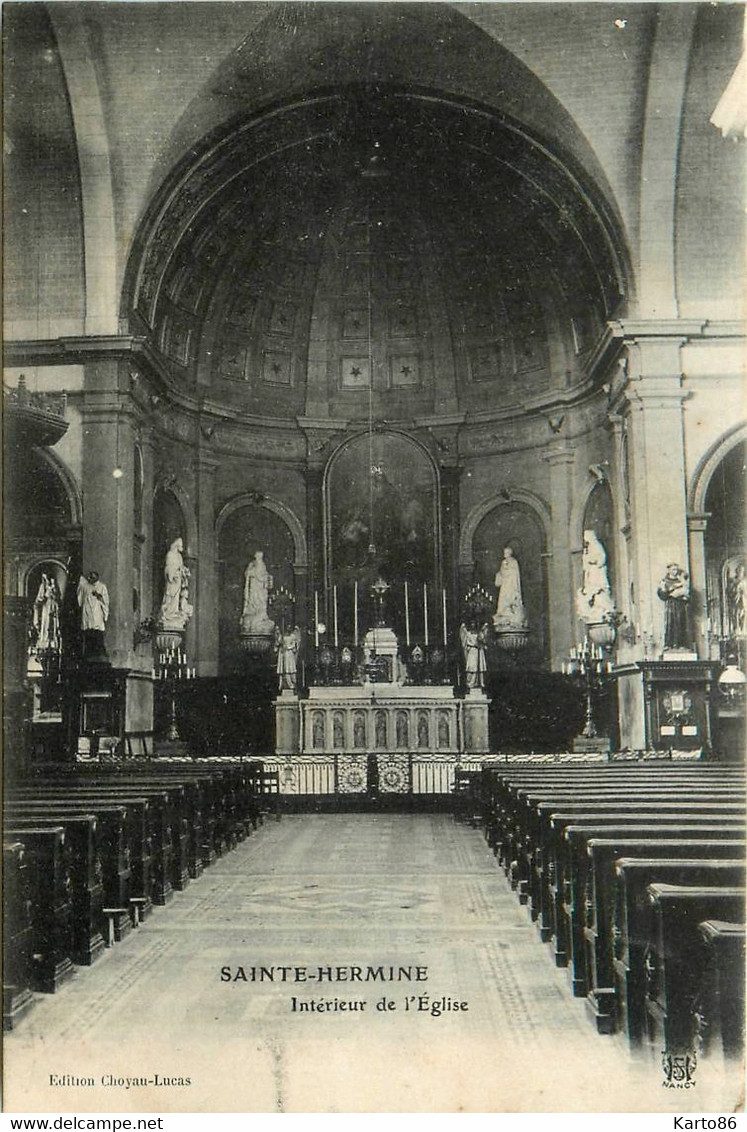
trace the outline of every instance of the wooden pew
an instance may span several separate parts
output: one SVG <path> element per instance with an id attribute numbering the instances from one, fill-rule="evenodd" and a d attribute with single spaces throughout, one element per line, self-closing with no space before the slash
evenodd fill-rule
<path id="1" fill-rule="evenodd" d="M 542 913 L 551 917 L 551 935 L 554 940 L 555 961 L 557 966 L 566 967 L 571 957 L 571 911 L 574 901 L 573 880 L 578 874 L 578 891 L 584 891 L 588 865 L 587 844 L 590 838 L 613 838 L 704 839 L 715 841 L 745 838 L 745 824 L 729 816 L 723 818 L 717 815 L 683 817 L 680 812 L 643 816 L 627 813 L 600 814 L 596 812 L 552 814 L 553 840 L 548 850 L 543 852 L 543 868 L 548 874 L 542 876 L 543 894 L 549 885 L 549 911 Z"/>
<path id="2" fill-rule="evenodd" d="M 132 874 L 138 847 L 132 840 L 133 825 L 131 812 L 123 805 L 100 804 L 93 808 L 97 823 L 97 851 L 101 863 L 102 883 L 105 907 L 123 909 L 115 917 L 116 939 L 124 938 L 131 928 L 129 911 L 130 897 L 141 895 L 136 889 L 133 893 Z M 4 810 L 5 824 L 14 821 L 52 823 L 64 826 L 66 820 L 86 816 L 88 808 L 79 803 L 53 800 L 10 800 L 5 803 Z"/>
<path id="3" fill-rule="evenodd" d="M 744 840 L 714 842 L 710 840 L 612 840 L 592 839 L 587 846 L 590 861 L 585 908 L 577 911 L 584 916 L 582 931 L 583 954 L 576 959 L 579 980 L 586 990 L 588 1006 L 600 1033 L 611 1033 L 617 1024 L 617 1002 L 615 970 L 615 919 L 616 885 L 638 887 L 639 899 L 643 898 L 648 884 L 658 881 L 675 884 L 715 885 L 744 884 Z M 642 969 L 636 965 L 635 947 L 632 955 L 631 980 L 640 979 Z M 616 873 L 617 857 L 625 860 L 628 872 Z"/>
<path id="4" fill-rule="evenodd" d="M 454 772 L 453 799 L 453 816 L 455 821 L 468 822 L 474 829 L 482 820 L 483 809 L 479 789 L 481 774 L 480 770 L 465 769 L 457 767 Z"/>
<path id="5" fill-rule="evenodd" d="M 37 828 L 30 827 L 24 830 L 22 840 L 27 865 L 31 926 L 31 985 L 33 989 L 52 994 L 73 974 L 72 951 L 72 906 L 69 894 L 69 881 L 64 856 L 65 832 L 62 826 L 46 826 Z"/>
<path id="6" fill-rule="evenodd" d="M 695 1002 L 696 1039 L 701 1053 L 708 1057 L 720 1057 L 722 1061 L 741 1060 L 744 1054 L 745 1036 L 745 925 L 709 920 L 699 924 L 699 931 L 704 941 L 705 967 Z"/>
<path id="7" fill-rule="evenodd" d="M 613 913 L 612 937 L 613 953 L 612 971 L 616 1028 L 623 1033 L 632 1049 L 638 1048 L 643 1040 L 646 1026 L 646 953 L 652 939 L 653 925 L 652 907 L 648 892 L 649 884 L 658 883 L 703 888 L 744 885 L 744 842 L 731 858 L 725 856 L 727 841 L 707 848 L 702 857 L 686 857 L 677 852 L 677 856 L 664 859 L 658 856 L 630 858 L 626 852 L 615 862 L 616 884 Z M 723 850 L 719 858 L 710 854 L 714 849 Z"/>
<path id="8" fill-rule="evenodd" d="M 34 998 L 31 988 L 32 932 L 25 846 L 21 841 L 3 841 L 3 1029 L 11 1030 L 33 1005 Z"/>
<path id="9" fill-rule="evenodd" d="M 706 963 L 705 942 L 698 925 L 707 920 L 719 920 L 743 924 L 745 913 L 745 892 L 743 887 L 689 887 L 655 883 L 649 886 L 648 895 L 652 908 L 652 933 L 644 958 L 646 970 L 645 1033 L 652 1054 L 658 1055 L 663 1050 L 671 1054 L 682 1054 L 692 1051 L 697 1038 L 695 1015 L 695 1006 Z"/>
<path id="10" fill-rule="evenodd" d="M 90 966 L 103 952 L 105 923 L 103 908 L 107 906 L 104 894 L 102 861 L 98 849 L 97 827 L 98 821 L 94 814 L 82 814 L 66 816 L 57 815 L 44 818 L 37 815 L 26 819 L 17 816 L 6 819 L 6 831 L 22 841 L 26 829 L 43 826 L 63 826 L 65 833 L 64 855 L 66 868 L 70 879 L 73 922 L 73 933 L 71 958 L 76 965 Z"/>
<path id="11" fill-rule="evenodd" d="M 125 786 L 111 790 L 95 786 L 79 787 L 74 783 L 68 784 L 15 788 L 11 800 L 38 801 L 46 804 L 65 803 L 92 810 L 97 813 L 108 806 L 119 805 L 125 810 L 127 821 L 127 836 L 128 854 L 137 854 L 138 870 L 149 864 L 149 889 L 145 888 L 145 875 L 143 875 L 143 890 L 136 893 L 155 904 L 164 905 L 173 897 L 173 849 L 168 804 L 163 792 L 152 792 Z"/>
<path id="12" fill-rule="evenodd" d="M 743 802 L 746 794 L 742 785 L 717 782 L 691 782 L 685 779 L 667 777 L 663 779 L 634 775 L 628 780 L 628 776 L 617 776 L 612 780 L 600 782 L 559 781 L 533 786 L 524 786 L 519 782 L 506 784 L 507 788 L 498 807 L 491 818 L 492 837 L 501 863 L 510 875 L 513 862 L 520 856 L 520 848 L 539 842 L 541 815 L 536 807 L 544 801 L 552 801 L 574 803 L 584 799 L 593 799 L 598 802 L 620 800 L 626 796 L 671 800 L 675 791 L 678 796 L 688 793 L 698 796 L 704 795 Z"/>
<path id="13" fill-rule="evenodd" d="M 680 783 L 745 787 L 744 772 L 739 768 L 703 763 L 682 767 L 676 763 L 597 765 L 582 765 L 558 767 L 527 768 L 520 765 L 507 769 L 484 768 L 481 775 L 480 790 L 486 817 L 486 837 L 495 851 L 496 834 L 514 805 L 513 791 L 522 786 L 533 786 L 546 789 L 564 785 L 575 791 L 580 787 L 597 786 L 606 787 L 635 784 L 649 786 L 661 783 L 668 785 Z"/>
<path id="14" fill-rule="evenodd" d="M 712 795 L 709 791 L 683 789 L 677 792 L 678 801 L 673 799 L 672 791 L 618 791 L 614 801 L 608 792 L 578 793 L 575 797 L 564 794 L 557 794 L 550 798 L 533 798 L 525 800 L 523 820 L 515 826 L 509 849 L 512 855 L 509 870 L 509 878 L 513 887 L 518 889 L 521 903 L 528 903 L 531 886 L 535 885 L 535 898 L 539 899 L 539 884 L 537 873 L 541 863 L 551 854 L 552 834 L 552 813 L 557 812 L 592 812 L 601 815 L 613 813 L 652 817 L 658 814 L 681 814 L 686 817 L 712 816 L 731 817 L 735 821 L 742 820 L 745 810 L 744 799 Z"/>

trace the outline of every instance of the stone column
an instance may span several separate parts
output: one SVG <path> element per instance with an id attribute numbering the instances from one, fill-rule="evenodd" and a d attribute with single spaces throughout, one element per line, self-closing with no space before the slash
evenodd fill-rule
<path id="1" fill-rule="evenodd" d="M 458 628 L 462 594 L 460 590 L 459 564 L 460 512 L 459 483 L 462 469 L 454 466 L 440 468 L 441 482 L 441 509 L 443 568 L 443 582 L 448 598 L 448 619 L 449 637 L 453 645 L 456 629 Z"/>
<path id="2" fill-rule="evenodd" d="M 141 603 L 140 616 L 141 620 L 154 615 L 153 544 L 153 514 L 155 475 L 155 447 L 156 441 L 154 430 L 149 427 L 141 430 L 140 439 L 143 467 L 142 531 L 144 538 L 142 549 L 140 577 L 141 585 Z"/>
<path id="3" fill-rule="evenodd" d="M 323 611 L 324 587 L 325 583 L 324 572 L 324 539 L 322 486 L 323 472 L 320 466 L 308 466 L 306 474 L 306 507 L 308 562 L 308 584 L 306 605 L 308 621 L 313 624 L 315 591 L 319 593 L 320 607 L 320 616 L 324 616 Z"/>
<path id="4" fill-rule="evenodd" d="M 197 673 L 199 677 L 215 677 L 218 673 L 218 630 L 219 618 L 217 552 L 215 529 L 216 508 L 215 503 L 215 475 L 218 465 L 218 459 L 210 453 L 199 449 L 195 460 L 197 539 L 197 576 L 194 594 L 194 627 L 196 650 Z"/>
<path id="5" fill-rule="evenodd" d="M 83 573 L 96 569 L 109 591 L 110 610 L 106 633 L 106 649 L 112 665 L 121 668 L 129 667 L 133 659 L 133 633 L 135 616 L 133 612 L 132 555 L 134 531 L 133 487 L 134 467 L 134 428 L 128 392 L 129 381 L 127 364 L 115 361 L 94 361 L 86 364 L 82 414 L 83 450 L 82 474 L 84 523 L 82 557 Z"/>
<path id="6" fill-rule="evenodd" d="M 628 345 L 630 362 L 626 393 L 629 410 L 629 433 L 631 449 L 631 503 L 633 567 L 639 630 L 654 652 L 660 652 L 663 646 L 664 624 L 664 606 L 655 593 L 668 563 L 674 561 L 689 571 L 684 444 L 682 409 L 684 397 L 679 369 L 679 350 L 685 339 L 639 336 Z"/>
<path id="7" fill-rule="evenodd" d="M 690 513 L 687 517 L 689 540 L 689 556 L 690 560 L 693 622 L 695 637 L 694 643 L 699 659 L 710 660 L 710 630 L 709 613 L 707 605 L 707 579 L 705 545 L 705 534 L 709 517 L 709 513 Z"/>
<path id="8" fill-rule="evenodd" d="M 549 565 L 548 617 L 549 623 L 551 663 L 553 670 L 559 670 L 562 662 L 567 659 L 570 648 L 578 636 L 575 617 L 571 532 L 571 516 L 573 496 L 573 476 L 575 453 L 570 447 L 563 445 L 547 453 L 545 457 L 550 467 L 551 539 Z"/>

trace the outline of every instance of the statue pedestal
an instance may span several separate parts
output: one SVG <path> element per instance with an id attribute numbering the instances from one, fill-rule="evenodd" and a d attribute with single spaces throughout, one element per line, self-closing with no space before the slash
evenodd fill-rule
<path id="1" fill-rule="evenodd" d="M 578 736 L 573 740 L 572 749 L 573 753 L 609 753 L 611 750 L 611 741 L 609 737 L 605 736 L 598 736 L 592 737 Z"/>
<path id="2" fill-rule="evenodd" d="M 290 690 L 283 690 L 275 702 L 276 753 L 283 755 L 291 755 L 298 754 L 300 750 L 300 705 L 296 693 Z"/>
<path id="3" fill-rule="evenodd" d="M 711 703 L 719 667 L 717 663 L 687 659 L 670 659 L 671 653 L 666 653 L 663 660 L 643 660 L 619 667 L 613 674 L 618 684 L 620 711 L 620 743 L 623 748 L 694 751 L 712 744 Z"/>
<path id="4" fill-rule="evenodd" d="M 488 753 L 489 749 L 488 728 L 488 712 L 489 700 L 482 689 L 473 688 L 467 694 L 463 702 L 463 744 L 465 753 Z"/>

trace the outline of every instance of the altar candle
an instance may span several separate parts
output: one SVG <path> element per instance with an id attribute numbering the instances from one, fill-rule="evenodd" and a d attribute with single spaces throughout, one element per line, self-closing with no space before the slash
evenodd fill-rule
<path id="1" fill-rule="evenodd" d="M 408 584 L 405 580 L 404 587 L 405 619 L 406 625 L 406 645 L 410 647 L 410 632 L 409 609 L 409 605 Z"/>
<path id="2" fill-rule="evenodd" d="M 319 641 L 318 627 L 319 621 L 319 603 L 318 592 L 315 590 L 314 599 L 314 624 L 315 646 L 318 649 Z"/>
<path id="3" fill-rule="evenodd" d="M 337 593 L 337 585 L 333 585 L 333 601 L 334 623 L 334 643 L 336 649 L 339 643 L 338 638 L 338 616 Z"/>
<path id="4" fill-rule="evenodd" d="M 447 604 L 446 591 L 444 587 L 442 595 L 443 599 L 443 643 L 445 647 L 447 644 Z"/>
<path id="5" fill-rule="evenodd" d="M 354 583 L 354 644 L 357 649 L 358 643 L 358 585 L 357 580 Z"/>
<path id="6" fill-rule="evenodd" d="M 423 591 L 424 597 L 424 643 L 427 647 L 429 643 L 428 624 L 428 616 L 427 593 L 427 583 L 424 583 Z"/>

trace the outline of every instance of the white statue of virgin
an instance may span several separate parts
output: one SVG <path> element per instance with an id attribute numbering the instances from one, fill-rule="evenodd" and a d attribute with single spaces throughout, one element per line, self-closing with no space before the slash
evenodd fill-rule
<path id="1" fill-rule="evenodd" d="M 246 568 L 244 575 L 244 597 L 242 615 L 240 621 L 241 632 L 247 635 L 272 636 L 275 630 L 275 624 L 268 616 L 269 593 L 273 585 L 273 579 L 267 569 L 262 551 L 257 551 L 253 559 Z"/>
<path id="2" fill-rule="evenodd" d="M 576 595 L 576 607 L 579 618 L 587 624 L 601 623 L 615 608 L 608 576 L 606 551 L 594 530 L 588 529 L 583 532 L 582 574 L 582 585 Z"/>
<path id="3" fill-rule="evenodd" d="M 511 547 L 507 546 L 503 551 L 503 558 L 495 578 L 495 585 L 499 592 L 496 610 L 492 620 L 496 632 L 522 631 L 528 628 L 528 620 L 522 597 L 520 570 L 519 564 Z"/>

